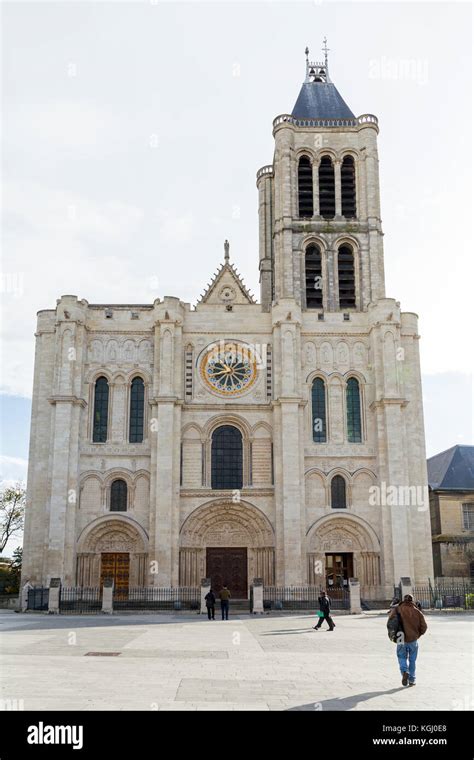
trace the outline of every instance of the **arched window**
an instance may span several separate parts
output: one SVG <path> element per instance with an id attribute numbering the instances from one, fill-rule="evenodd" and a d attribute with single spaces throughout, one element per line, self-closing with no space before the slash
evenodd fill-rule
<path id="1" fill-rule="evenodd" d="M 332 478 L 331 485 L 331 507 L 335 509 L 342 509 L 347 507 L 346 498 L 346 482 L 344 478 L 340 475 L 336 475 Z"/>
<path id="2" fill-rule="evenodd" d="M 302 156 L 299 161 L 298 166 L 298 209 L 299 217 L 313 217 L 313 190 L 312 167 L 310 159 L 306 156 Z"/>
<path id="3" fill-rule="evenodd" d="M 306 305 L 308 309 L 313 308 L 322 308 L 323 304 L 322 275 L 321 252 L 319 246 L 312 244 L 307 247 L 305 254 L 305 268 L 306 290 Z"/>
<path id="4" fill-rule="evenodd" d="M 348 442 L 362 442 L 361 417 L 360 392 L 359 383 L 357 379 L 352 377 L 347 380 L 346 398 L 347 420 Z"/>
<path id="5" fill-rule="evenodd" d="M 335 217 L 335 179 L 333 162 L 329 156 L 322 156 L 319 167 L 319 196 L 320 214 L 323 218 L 330 219 Z"/>
<path id="6" fill-rule="evenodd" d="M 132 443 L 143 441 L 144 423 L 144 383 L 142 377 L 135 377 L 132 381 L 130 395 L 130 412 L 129 435 L 129 441 Z"/>
<path id="7" fill-rule="evenodd" d="M 107 442 L 108 413 L 109 391 L 109 385 L 107 379 L 103 376 L 98 378 L 95 384 L 94 401 L 93 432 L 93 442 Z"/>
<path id="8" fill-rule="evenodd" d="M 110 502 L 110 511 L 127 511 L 127 483 L 122 479 L 118 479 L 113 481 L 111 485 Z"/>
<path id="9" fill-rule="evenodd" d="M 313 381 L 312 388 L 312 413 L 313 435 L 313 441 L 317 443 L 322 443 L 326 442 L 326 404 L 325 383 L 321 378 L 317 378 Z"/>
<path id="10" fill-rule="evenodd" d="M 211 470 L 211 485 L 212 489 L 238 489 L 242 488 L 243 482 L 243 451 L 242 436 L 239 430 L 233 426 L 229 425 L 223 425 L 215 430 L 212 435 Z"/>
<path id="11" fill-rule="evenodd" d="M 339 249 L 338 254 L 338 274 L 339 296 L 339 309 L 352 308 L 356 306 L 355 289 L 355 278 L 354 255 L 350 246 L 346 245 L 342 245 Z"/>
<path id="12" fill-rule="evenodd" d="M 342 162 L 341 169 L 341 203 L 342 215 L 347 218 L 352 218 L 356 217 L 356 196 L 355 173 L 355 166 L 353 156 L 345 156 Z"/>

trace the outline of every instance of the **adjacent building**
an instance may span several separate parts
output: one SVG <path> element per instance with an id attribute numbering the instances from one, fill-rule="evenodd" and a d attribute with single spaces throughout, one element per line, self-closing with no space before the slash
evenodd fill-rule
<path id="1" fill-rule="evenodd" d="M 427 459 L 434 568 L 435 577 L 469 577 L 474 579 L 474 446 L 458 445 Z"/>

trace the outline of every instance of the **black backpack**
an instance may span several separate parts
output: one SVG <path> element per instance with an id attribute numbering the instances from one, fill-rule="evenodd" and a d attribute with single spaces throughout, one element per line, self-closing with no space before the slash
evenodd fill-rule
<path id="1" fill-rule="evenodd" d="M 387 625 L 388 635 L 389 639 L 394 643 L 402 643 L 400 635 L 404 636 L 404 632 L 402 620 L 401 615 L 396 607 L 396 614 L 387 621 Z"/>

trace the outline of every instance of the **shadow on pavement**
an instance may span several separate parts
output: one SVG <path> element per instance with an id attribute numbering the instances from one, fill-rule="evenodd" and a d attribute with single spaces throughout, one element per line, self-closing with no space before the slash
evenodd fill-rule
<path id="1" fill-rule="evenodd" d="M 350 696 L 345 698 L 332 698 L 314 702 L 291 708 L 286 711 L 347 711 L 356 708 L 358 704 L 378 696 L 394 694 L 395 693 L 406 690 L 403 686 L 391 689 L 392 690 L 367 692 Z"/>

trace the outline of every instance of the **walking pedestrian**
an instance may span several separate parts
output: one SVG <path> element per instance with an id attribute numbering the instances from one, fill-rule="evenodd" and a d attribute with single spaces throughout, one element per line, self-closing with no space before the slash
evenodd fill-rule
<path id="1" fill-rule="evenodd" d="M 427 631 L 427 624 L 423 614 L 414 602 L 412 594 L 407 594 L 399 605 L 390 611 L 387 624 L 390 639 L 397 643 L 396 653 L 402 678 L 402 686 L 415 686 L 416 680 L 416 663 L 418 652 L 418 639 Z"/>
<path id="2" fill-rule="evenodd" d="M 205 599 L 208 617 L 209 620 L 215 620 L 215 604 L 216 598 L 213 592 L 212 587 L 209 592 L 206 594 Z"/>
<path id="3" fill-rule="evenodd" d="M 221 602 L 221 606 L 222 620 L 228 620 L 229 612 L 229 601 L 231 597 L 231 594 L 225 583 L 219 594 L 219 597 Z"/>
<path id="4" fill-rule="evenodd" d="M 330 598 L 327 596 L 325 591 L 323 590 L 318 598 L 320 612 L 323 613 L 319 618 L 318 624 L 314 627 L 315 631 L 320 629 L 324 620 L 328 623 L 329 631 L 334 631 L 335 623 L 330 615 L 331 603 Z"/>

